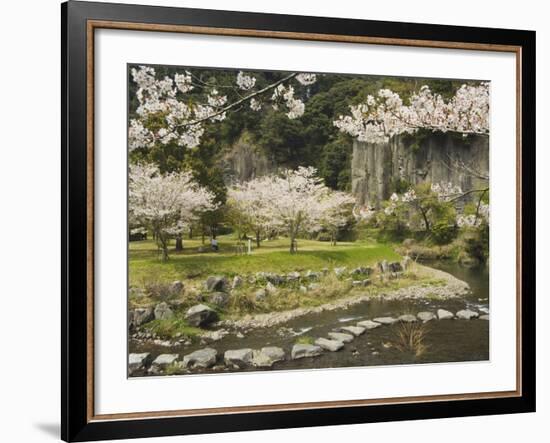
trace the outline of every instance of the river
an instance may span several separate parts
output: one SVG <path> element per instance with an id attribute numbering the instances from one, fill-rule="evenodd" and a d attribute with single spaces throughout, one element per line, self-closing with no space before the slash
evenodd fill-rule
<path id="1" fill-rule="evenodd" d="M 424 351 L 420 356 L 412 352 L 399 350 L 395 344 L 399 342 L 397 335 L 401 327 L 398 323 L 369 330 L 337 352 L 325 352 L 319 357 L 283 361 L 275 363 L 272 368 L 265 369 L 251 368 L 238 370 L 278 370 L 324 368 L 429 363 L 480 361 L 489 360 L 489 320 L 433 320 L 425 324 Z M 421 311 L 435 312 L 441 308 L 454 312 L 468 308 L 482 314 L 489 313 L 489 277 L 487 268 L 466 269 L 455 263 L 440 261 L 432 261 L 423 264 L 449 273 L 469 284 L 472 291 L 468 296 L 447 300 L 408 300 L 392 301 L 374 300 L 361 303 L 342 310 L 329 311 L 303 316 L 278 326 L 250 331 L 242 338 L 230 334 L 208 346 L 217 350 L 220 358 L 226 350 L 248 348 L 259 349 L 265 346 L 278 346 L 284 349 L 288 356 L 293 345 L 300 336 L 316 338 L 327 337 L 327 333 L 341 326 L 355 325 L 358 321 L 387 316 L 397 317 L 403 314 L 416 314 Z M 197 343 L 187 346 L 164 347 L 148 342 L 136 342 L 132 340 L 130 344 L 130 353 L 150 352 L 154 357 L 162 353 L 178 353 L 181 357 L 207 345 Z M 228 372 L 229 368 L 207 369 L 206 372 L 221 371 Z M 206 370 L 193 370 L 194 374 Z"/>

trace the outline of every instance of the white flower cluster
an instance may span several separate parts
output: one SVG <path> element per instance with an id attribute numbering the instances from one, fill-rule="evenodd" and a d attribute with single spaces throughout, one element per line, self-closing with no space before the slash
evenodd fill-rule
<path id="1" fill-rule="evenodd" d="M 246 75 L 241 71 L 239 71 L 239 72 L 236 79 L 237 86 L 242 90 L 247 91 L 251 89 L 255 86 L 256 82 L 256 78 L 251 76 Z"/>
<path id="2" fill-rule="evenodd" d="M 333 124 L 342 131 L 349 134 L 361 141 L 372 143 L 383 143 L 388 141 L 392 136 L 404 133 L 413 133 L 422 128 L 434 131 L 448 132 L 448 131 L 466 134 L 489 134 L 489 83 L 482 83 L 478 86 L 464 85 L 459 88 L 453 98 L 447 102 L 438 94 L 434 94 L 427 86 L 423 86 L 418 93 L 412 95 L 408 106 L 404 105 L 399 95 L 388 89 L 381 89 L 376 97 L 369 95 L 365 103 L 350 107 L 351 115 L 341 116 Z"/>
<path id="3" fill-rule="evenodd" d="M 436 194 L 440 201 L 448 201 L 455 197 L 460 196 L 463 192 L 460 186 L 454 185 L 450 182 L 446 183 L 436 183 L 431 185 L 431 191 Z"/>
<path id="4" fill-rule="evenodd" d="M 310 73 L 301 73 L 296 76 L 296 80 L 302 85 L 306 86 L 311 85 L 315 83 L 317 79 L 316 74 Z"/>
<path id="5" fill-rule="evenodd" d="M 286 114 L 289 119 L 295 119 L 300 117 L 304 114 L 305 107 L 304 103 L 300 100 L 294 97 L 294 89 L 291 85 L 287 86 L 280 84 L 275 89 L 271 98 L 273 102 L 273 108 L 278 110 L 278 106 L 281 101 L 284 102 L 288 110 Z"/>
<path id="6" fill-rule="evenodd" d="M 176 86 L 182 93 L 186 93 L 190 91 L 194 88 L 192 85 L 192 78 L 191 74 L 187 71 L 186 70 L 184 74 L 180 74 L 176 73 L 174 77 L 174 79 Z"/>
<path id="7" fill-rule="evenodd" d="M 259 111 L 262 109 L 262 105 L 260 101 L 254 98 L 253 97 L 250 101 L 250 108 L 254 111 Z"/>

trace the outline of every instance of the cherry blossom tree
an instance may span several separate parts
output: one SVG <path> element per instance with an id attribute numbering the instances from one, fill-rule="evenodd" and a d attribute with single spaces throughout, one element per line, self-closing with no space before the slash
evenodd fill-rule
<path id="1" fill-rule="evenodd" d="M 171 237 L 180 236 L 198 216 L 202 212 L 215 209 L 214 195 L 204 188 L 197 185 L 189 172 L 169 173 L 162 176 L 156 166 L 149 164 L 130 165 L 129 178 L 129 214 L 130 222 L 145 227 L 151 231 L 161 252 L 163 261 L 168 260 L 168 242 Z"/>
<path id="2" fill-rule="evenodd" d="M 159 79 L 153 66 L 140 66 L 131 70 L 132 79 L 138 87 L 136 95 L 139 105 L 136 112 L 137 118 L 131 120 L 129 126 L 129 149 L 151 148 L 156 144 L 166 145 L 172 143 L 185 148 L 193 148 L 198 146 L 204 133 L 206 124 L 224 121 L 228 112 L 247 105 L 254 111 L 258 111 L 268 104 L 275 109 L 284 109 L 288 119 L 295 119 L 303 116 L 305 105 L 296 95 L 291 81 L 306 86 L 313 84 L 316 80 L 316 75 L 307 73 L 291 73 L 264 87 L 258 89 L 256 78 L 241 71 L 236 75 L 234 84 L 211 85 L 196 77 L 188 70 Z M 229 89 L 235 92 L 238 98 L 230 103 L 227 96 L 220 91 Z"/>
<path id="3" fill-rule="evenodd" d="M 341 191 L 331 191 L 322 201 L 323 212 L 320 223 L 322 227 L 330 233 L 331 237 L 331 244 L 336 246 L 336 238 L 338 230 L 349 223 L 355 201 L 355 198 L 349 194 Z"/>
<path id="4" fill-rule="evenodd" d="M 446 102 L 441 95 L 433 93 L 428 86 L 424 86 L 410 97 L 409 103 L 407 106 L 398 94 L 388 89 L 381 89 L 376 96 L 369 95 L 365 102 L 354 106 L 349 106 L 351 115 L 341 116 L 333 123 L 337 128 L 361 141 L 372 143 L 385 143 L 393 136 L 406 133 L 410 134 L 422 129 L 440 132 L 456 132 L 464 135 L 473 134 L 487 135 L 489 131 L 489 110 L 490 98 L 489 83 L 484 82 L 477 86 L 463 85 L 458 89 L 454 97 Z"/>

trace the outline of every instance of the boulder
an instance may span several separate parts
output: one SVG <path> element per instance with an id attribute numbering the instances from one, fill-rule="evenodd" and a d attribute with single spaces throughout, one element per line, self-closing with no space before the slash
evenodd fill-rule
<path id="1" fill-rule="evenodd" d="M 253 360 L 253 350 L 249 348 L 245 348 L 243 349 L 231 350 L 227 350 L 224 354 L 224 362 L 229 366 L 238 366 L 240 369 L 251 364 Z"/>
<path id="2" fill-rule="evenodd" d="M 396 318 L 390 317 L 377 317 L 379 318 L 374 318 L 373 321 L 382 324 L 387 325 L 391 325 L 397 322 L 398 321 Z"/>
<path id="3" fill-rule="evenodd" d="M 229 301 L 229 294 L 228 294 L 224 292 L 215 292 L 211 294 L 209 298 L 209 302 L 214 305 L 220 307 L 226 307 Z"/>
<path id="4" fill-rule="evenodd" d="M 217 320 L 218 319 L 218 315 L 215 310 L 203 304 L 199 304 L 190 308 L 187 312 L 185 316 L 186 321 L 192 326 L 196 326 L 198 327 L 205 326 Z"/>
<path id="5" fill-rule="evenodd" d="M 243 285 L 243 281 L 242 277 L 238 276 L 234 276 L 231 286 L 231 289 L 236 289 Z"/>
<path id="6" fill-rule="evenodd" d="M 183 282 L 177 280 L 173 282 L 172 283 L 170 287 L 170 292 L 174 295 L 180 295 L 184 290 L 184 286 Z"/>
<path id="7" fill-rule="evenodd" d="M 151 353 L 129 353 L 128 368 L 130 376 L 131 375 L 139 371 L 145 370 L 151 361 Z"/>
<path id="8" fill-rule="evenodd" d="M 365 320 L 357 323 L 357 326 L 364 328 L 367 330 L 374 329 L 380 326 L 381 326 L 381 324 L 377 322 L 369 320 Z"/>
<path id="9" fill-rule="evenodd" d="M 370 279 L 366 279 L 362 280 L 353 280 L 352 282 L 352 286 L 357 287 L 364 287 L 370 285 Z"/>
<path id="10" fill-rule="evenodd" d="M 308 291 L 307 287 L 303 285 L 302 284 L 299 288 L 300 292 L 305 293 L 309 292 Z"/>
<path id="11" fill-rule="evenodd" d="M 285 281 L 284 277 L 280 275 L 272 273 L 267 273 L 269 274 L 266 274 L 265 278 L 268 282 L 268 284 L 275 285 L 280 285 L 284 283 Z"/>
<path id="12" fill-rule="evenodd" d="M 425 323 L 432 320 L 436 319 L 436 315 L 434 313 L 426 311 L 422 311 L 417 314 L 418 319 Z"/>
<path id="13" fill-rule="evenodd" d="M 155 319 L 160 320 L 164 320 L 171 319 L 174 315 L 174 314 L 172 310 L 166 302 L 162 302 L 157 305 L 156 306 L 154 310 L 154 315 Z"/>
<path id="14" fill-rule="evenodd" d="M 405 314 L 398 317 L 398 320 L 402 322 L 409 323 L 416 322 L 417 320 L 416 316 L 415 316 L 411 314 Z"/>
<path id="15" fill-rule="evenodd" d="M 211 348 L 205 348 L 193 352 L 183 357 L 182 367 L 187 368 L 208 368 L 212 366 L 216 363 L 217 351 Z"/>
<path id="16" fill-rule="evenodd" d="M 488 321 L 489 319 L 489 315 L 487 314 L 483 314 L 485 315 L 481 315 L 479 318 L 480 320 L 484 320 Z"/>
<path id="17" fill-rule="evenodd" d="M 345 327 L 341 327 L 340 330 L 345 332 L 350 333 L 355 336 L 359 336 L 363 334 L 364 333 L 366 329 L 362 327 L 358 326 L 343 326 Z"/>
<path id="18" fill-rule="evenodd" d="M 347 270 L 347 267 L 336 267 L 335 269 L 334 267 L 334 272 L 337 277 L 339 277 L 343 275 Z"/>
<path id="19" fill-rule="evenodd" d="M 256 367 L 272 367 L 275 362 L 281 361 L 285 359 L 285 354 L 283 349 L 278 347 L 265 347 L 260 350 L 253 351 L 252 365 Z"/>
<path id="20" fill-rule="evenodd" d="M 349 343 L 353 341 L 354 340 L 354 336 L 352 334 L 340 332 L 329 332 L 328 335 L 331 339 L 342 342 L 343 343 Z"/>
<path id="21" fill-rule="evenodd" d="M 277 292 L 277 289 L 274 284 L 269 281 L 268 281 L 266 285 L 265 289 L 268 293 L 273 294 Z"/>
<path id="22" fill-rule="evenodd" d="M 309 270 L 304 274 L 304 276 L 305 278 L 313 280 L 319 279 L 321 275 L 320 273 Z"/>
<path id="23" fill-rule="evenodd" d="M 456 313 L 457 318 L 466 320 L 470 320 L 470 319 L 479 317 L 479 315 L 478 313 L 468 309 L 464 309 L 466 310 L 461 310 Z"/>
<path id="24" fill-rule="evenodd" d="M 226 292 L 229 286 L 227 278 L 223 276 L 209 276 L 205 282 L 205 287 L 207 291 L 211 292 L 215 292 L 217 291 L 222 292 Z"/>
<path id="25" fill-rule="evenodd" d="M 441 320 L 452 319 L 454 318 L 454 314 L 451 312 L 447 310 L 442 309 L 438 309 L 437 311 L 437 315 L 440 321 Z"/>
<path id="26" fill-rule="evenodd" d="M 292 347 L 291 354 L 291 359 L 297 359 L 310 357 L 314 357 L 322 354 L 322 349 L 320 346 L 307 344 L 296 344 Z"/>
<path id="27" fill-rule="evenodd" d="M 331 352 L 335 352 L 343 348 L 344 347 L 344 343 L 333 339 L 319 338 L 315 340 L 315 344 L 323 349 Z"/>
<path id="28" fill-rule="evenodd" d="M 354 268 L 350 273 L 351 275 L 356 276 L 362 275 L 366 276 L 369 276 L 372 272 L 372 268 L 364 267 L 356 267 L 358 268 Z"/>
<path id="29" fill-rule="evenodd" d="M 290 281 L 295 281 L 299 280 L 301 276 L 299 272 L 295 271 L 287 274 L 286 277 L 287 281 L 292 282 Z"/>
<path id="30" fill-rule="evenodd" d="M 400 262 L 390 262 L 388 266 L 390 272 L 394 273 L 398 273 L 403 271 L 403 268 Z"/>
<path id="31" fill-rule="evenodd" d="M 258 301 L 262 301 L 266 299 L 267 297 L 267 293 L 266 289 L 261 288 L 263 289 L 258 289 L 255 293 L 255 300 Z"/>
<path id="32" fill-rule="evenodd" d="M 389 268 L 387 260 L 383 260 L 379 262 L 378 263 L 378 268 L 380 272 L 380 273 L 385 274 L 389 271 Z"/>
<path id="33" fill-rule="evenodd" d="M 130 323 L 137 327 L 143 324 L 153 320 L 155 317 L 154 312 L 152 307 L 148 307 L 146 308 L 137 308 L 131 311 L 130 319 Z"/>
<path id="34" fill-rule="evenodd" d="M 158 369 L 164 369 L 169 366 L 175 363 L 179 357 L 179 355 L 177 354 L 161 354 L 153 361 L 151 366 Z"/>

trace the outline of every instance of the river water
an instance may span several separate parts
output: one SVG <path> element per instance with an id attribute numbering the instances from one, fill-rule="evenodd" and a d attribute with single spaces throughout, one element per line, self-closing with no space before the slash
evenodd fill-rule
<path id="1" fill-rule="evenodd" d="M 468 296 L 444 301 L 436 300 L 410 300 L 392 301 L 374 300 L 358 304 L 345 309 L 307 315 L 270 328 L 252 330 L 241 339 L 232 334 L 207 346 L 217 350 L 221 361 L 226 350 L 246 348 L 259 349 L 265 346 L 279 346 L 287 352 L 287 360 L 275 363 L 272 368 L 264 369 L 252 368 L 238 370 L 280 370 L 428 363 L 479 361 L 489 360 L 489 321 L 476 319 L 470 320 L 433 320 L 425 324 L 424 352 L 418 356 L 413 352 L 398 350 L 395 345 L 398 341 L 397 334 L 402 326 L 398 324 L 368 330 L 338 352 L 324 352 L 321 356 L 294 360 L 288 359 L 292 346 L 301 335 L 314 338 L 327 337 L 327 333 L 341 326 L 355 325 L 358 321 L 386 316 L 396 317 L 403 314 L 416 314 L 421 311 L 436 311 L 440 308 L 454 312 L 468 308 L 482 314 L 489 313 L 489 277 L 487 268 L 468 269 L 451 262 L 433 261 L 424 264 L 449 273 L 469 284 L 472 291 Z M 142 343 L 130 341 L 130 352 L 150 352 L 154 357 L 163 353 L 178 353 L 181 357 L 205 346 L 198 343 L 187 346 L 163 347 L 146 342 Z M 211 370 L 193 370 L 193 372 L 232 371 L 228 368 Z"/>

